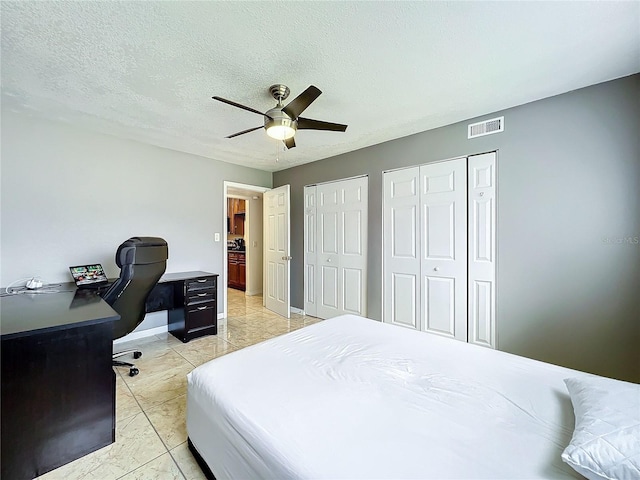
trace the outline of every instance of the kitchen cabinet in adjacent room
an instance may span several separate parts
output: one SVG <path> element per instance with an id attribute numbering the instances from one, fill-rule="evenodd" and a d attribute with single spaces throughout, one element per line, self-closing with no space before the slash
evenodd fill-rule
<path id="1" fill-rule="evenodd" d="M 227 207 L 228 220 L 228 233 L 234 235 L 244 235 L 244 228 L 246 204 L 245 200 L 236 198 L 227 198 L 228 208 Z"/>
<path id="2" fill-rule="evenodd" d="M 237 251 L 228 251 L 228 287 L 238 289 L 244 291 L 246 290 L 246 259 L 245 252 Z"/>

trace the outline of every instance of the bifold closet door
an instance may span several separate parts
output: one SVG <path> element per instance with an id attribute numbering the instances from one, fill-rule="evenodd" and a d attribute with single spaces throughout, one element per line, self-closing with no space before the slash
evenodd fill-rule
<path id="1" fill-rule="evenodd" d="M 316 225 L 317 221 L 316 214 L 316 186 L 304 186 L 304 204 L 305 208 L 304 227 L 304 310 L 306 315 L 317 316 L 316 287 L 315 283 L 316 279 L 316 242 L 317 232 Z"/>
<path id="2" fill-rule="evenodd" d="M 466 158 L 394 171 L 384 173 L 384 321 L 386 322 L 463 340 L 467 340 L 466 295 Z"/>
<path id="3" fill-rule="evenodd" d="M 384 267 L 383 290 L 384 294 L 383 317 L 385 322 L 420 330 L 420 295 L 421 283 L 419 210 L 420 204 L 420 167 L 414 167 L 383 173 L 384 186 L 383 199 L 384 210 L 383 215 Z"/>
<path id="4" fill-rule="evenodd" d="M 467 166 L 467 158 L 452 160 L 420 166 L 421 256 L 420 260 L 421 282 L 421 292 L 420 305 L 422 330 L 467 342 Z"/>
<path id="5" fill-rule="evenodd" d="M 489 347 L 496 348 L 495 321 L 496 174 L 496 152 L 478 155 L 403 169 L 384 173 L 383 220 L 383 321 Z"/>
<path id="6" fill-rule="evenodd" d="M 468 160 L 468 235 L 469 251 L 468 274 L 468 307 L 469 325 L 468 342 L 496 349 L 495 319 L 496 231 L 496 152 L 471 156 Z"/>
<path id="7" fill-rule="evenodd" d="M 366 316 L 367 281 L 366 274 L 367 257 L 368 177 L 333 182 L 305 188 L 305 282 L 305 312 L 323 318 L 329 318 L 348 313 Z"/>

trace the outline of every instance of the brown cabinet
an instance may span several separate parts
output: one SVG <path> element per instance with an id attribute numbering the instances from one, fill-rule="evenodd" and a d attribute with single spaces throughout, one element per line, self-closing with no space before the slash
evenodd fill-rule
<path id="1" fill-rule="evenodd" d="M 238 266 L 239 270 L 239 279 L 240 289 L 243 291 L 247 290 L 246 289 L 246 258 L 244 254 L 242 256 L 242 260 L 240 261 Z"/>
<path id="2" fill-rule="evenodd" d="M 237 289 L 244 291 L 246 288 L 246 259 L 245 252 L 238 252 L 228 251 L 228 286 Z"/>
<path id="3" fill-rule="evenodd" d="M 245 200 L 234 198 L 228 198 L 228 225 L 229 229 L 228 233 L 235 235 L 244 235 L 245 212 L 246 204 Z"/>
<path id="4" fill-rule="evenodd" d="M 234 222 L 235 234 L 238 235 L 244 235 L 244 218 L 245 218 L 244 214 L 240 215 L 236 214 Z"/>
<path id="5" fill-rule="evenodd" d="M 211 275 L 201 271 L 202 275 L 184 279 L 174 280 L 170 282 L 173 288 L 172 308 L 168 311 L 169 331 L 181 341 L 186 342 L 194 338 L 210 334 L 217 335 L 217 281 L 218 275 Z"/>

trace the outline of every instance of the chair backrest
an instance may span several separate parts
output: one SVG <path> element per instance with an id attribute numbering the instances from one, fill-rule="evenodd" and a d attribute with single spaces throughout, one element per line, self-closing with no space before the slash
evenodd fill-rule
<path id="1" fill-rule="evenodd" d="M 142 321 L 145 315 L 145 304 L 149 294 L 165 271 L 168 254 L 168 248 L 167 243 L 164 239 L 155 237 L 132 237 L 120 245 L 116 253 L 116 263 L 121 269 L 119 278 L 102 297 L 121 317 L 120 321 L 114 322 L 113 338 L 116 339 L 124 336 L 134 330 Z"/>

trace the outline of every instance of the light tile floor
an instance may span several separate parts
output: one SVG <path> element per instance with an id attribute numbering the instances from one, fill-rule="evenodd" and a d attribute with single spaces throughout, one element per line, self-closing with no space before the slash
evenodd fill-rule
<path id="1" fill-rule="evenodd" d="M 262 308 L 262 296 L 245 296 L 243 292 L 228 288 L 228 316 L 226 326 L 218 328 L 218 335 L 199 338 L 184 344 L 168 333 L 117 345 L 117 350 L 140 349 L 144 356 L 134 361 L 141 374 L 129 378 L 127 368 L 116 368 L 116 442 L 110 445 L 39 477 L 44 480 L 62 479 L 67 480 L 83 479 L 108 480 L 112 479 L 135 480 L 157 479 L 198 480 L 205 478 L 187 446 L 186 417 L 186 375 L 195 367 L 225 354 L 320 321 L 316 318 L 294 314 L 288 320 Z"/>

